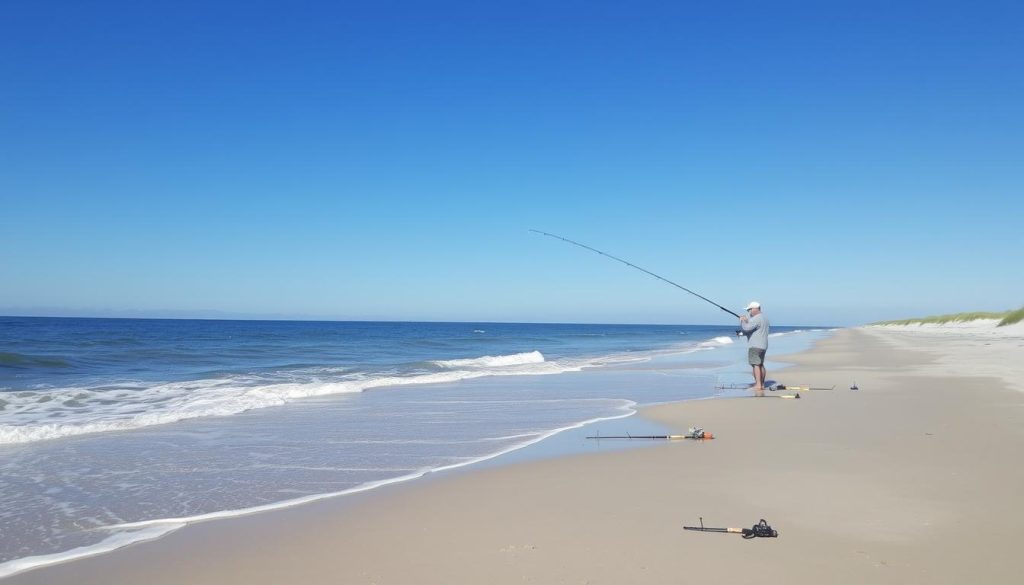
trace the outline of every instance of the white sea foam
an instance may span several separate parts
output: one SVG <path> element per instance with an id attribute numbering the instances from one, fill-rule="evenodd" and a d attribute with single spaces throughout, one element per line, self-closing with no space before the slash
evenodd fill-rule
<path id="1" fill-rule="evenodd" d="M 99 528 L 98 530 L 117 532 L 165 527 L 164 534 L 190 524 L 216 519 L 246 515 L 295 506 L 319 500 L 363 492 L 421 477 L 427 474 L 463 467 L 498 457 L 543 441 L 547 438 L 573 428 L 581 428 L 592 423 L 623 418 L 636 414 L 636 402 L 623 399 L 617 409 L 621 413 L 612 416 L 598 417 L 541 432 L 517 434 L 504 437 L 492 437 L 490 441 L 504 440 L 504 438 L 522 438 L 523 441 L 505 449 L 448 465 L 426 468 L 399 476 L 382 479 L 342 491 L 323 494 L 315 494 L 289 500 L 234 510 L 224 510 L 202 514 L 170 518 L 157 518 Z M 95 551 L 102 552 L 109 549 Z"/>
<path id="2" fill-rule="evenodd" d="M 0 424 L 0 444 L 23 443 L 91 433 L 123 431 L 203 417 L 232 415 L 255 409 L 278 406 L 309 397 L 361 392 L 374 388 L 445 383 L 494 375 L 548 375 L 580 370 L 591 363 L 582 361 L 547 362 L 539 351 L 525 353 L 433 362 L 446 371 L 422 374 L 390 375 L 344 374 L 333 380 L 314 379 L 283 383 L 267 383 L 253 377 L 235 377 L 159 384 L 150 386 L 138 385 L 116 389 L 69 388 L 43 392 L 27 392 L 11 394 L 5 409 L 5 424 Z"/>
<path id="3" fill-rule="evenodd" d="M 720 336 L 714 338 L 704 344 L 706 345 L 714 344 L 721 345 L 728 345 L 734 343 L 733 338 L 726 336 Z"/>
<path id="4" fill-rule="evenodd" d="M 190 524 L 251 514 L 291 507 L 320 500 L 362 492 L 391 484 L 417 479 L 430 473 L 441 472 L 475 464 L 498 457 L 534 444 L 567 430 L 580 428 L 593 423 L 627 417 L 636 413 L 636 402 L 628 400 L 612 400 L 618 403 L 618 414 L 581 421 L 547 431 L 496 437 L 487 440 L 523 439 L 509 447 L 481 456 L 468 459 L 452 464 L 422 469 L 396 477 L 366 483 L 353 488 L 333 492 L 317 494 L 251 507 L 175 518 L 159 518 L 99 527 L 93 530 L 109 532 L 110 536 L 95 544 L 58 553 L 19 558 L 0 564 L 0 578 L 41 567 L 106 553 L 132 544 L 153 540 Z"/>
<path id="5" fill-rule="evenodd" d="M 544 356 L 538 351 L 494 356 L 486 355 L 481 357 L 475 358 L 444 360 L 439 360 L 430 362 L 439 367 L 448 368 L 497 368 L 527 364 L 543 363 L 545 360 Z"/>
<path id="6" fill-rule="evenodd" d="M 0 564 L 0 579 L 39 567 L 56 564 L 109 552 L 128 545 L 156 539 L 184 526 L 184 523 L 164 523 L 146 527 L 141 529 L 114 533 L 97 544 L 77 548 L 63 552 L 50 554 L 19 558 Z"/>

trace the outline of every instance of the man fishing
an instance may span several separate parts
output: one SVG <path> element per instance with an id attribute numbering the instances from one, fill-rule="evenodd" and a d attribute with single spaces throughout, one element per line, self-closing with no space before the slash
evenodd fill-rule
<path id="1" fill-rule="evenodd" d="M 746 309 L 749 316 L 739 316 L 740 325 L 743 335 L 747 337 L 748 343 L 748 362 L 751 366 L 755 383 L 753 388 L 756 396 L 764 396 L 764 384 L 766 373 L 764 365 L 765 356 L 768 344 L 770 325 L 767 319 L 762 313 L 760 303 L 754 301 L 749 303 Z"/>
<path id="2" fill-rule="evenodd" d="M 554 234 L 537 230 L 529 231 L 557 239 L 588 250 L 619 262 L 649 275 L 699 298 L 738 318 L 742 329 L 741 333 L 748 338 L 748 360 L 753 369 L 755 395 L 763 397 L 765 376 L 764 360 L 767 348 L 767 340 L 769 332 L 769 322 L 761 313 L 760 303 L 756 302 L 749 303 L 746 309 L 750 316 L 742 316 L 687 288 L 641 267 L 597 249 L 567 238 Z M 799 394 L 791 397 L 799 398 Z M 787 398 L 791 396 L 780 396 Z"/>

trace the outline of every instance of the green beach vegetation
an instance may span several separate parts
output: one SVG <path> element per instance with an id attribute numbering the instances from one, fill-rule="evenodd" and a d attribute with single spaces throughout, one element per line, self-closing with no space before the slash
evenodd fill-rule
<path id="1" fill-rule="evenodd" d="M 1000 322 L 997 326 L 1002 326 L 1016 323 L 1021 322 L 1024 318 L 1024 306 L 1013 311 L 1008 312 L 1008 313 Z"/>
<path id="2" fill-rule="evenodd" d="M 967 312 L 908 319 L 877 322 L 873 325 L 902 325 L 925 324 L 941 324 L 955 322 L 964 322 L 978 320 L 999 320 L 998 326 L 1010 325 L 1024 320 L 1024 306 L 1018 309 L 1001 312 Z"/>

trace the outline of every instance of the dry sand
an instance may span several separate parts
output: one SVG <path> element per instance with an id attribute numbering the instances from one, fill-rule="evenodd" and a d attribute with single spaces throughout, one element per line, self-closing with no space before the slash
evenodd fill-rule
<path id="1" fill-rule="evenodd" d="M 446 474 L 361 495 L 274 512 L 190 526 L 161 539 L 104 555 L 12 576 L 6 583 L 344 583 L 348 584 L 565 583 L 1019 583 L 1024 575 L 1024 560 L 1017 557 L 1024 520 L 1022 453 L 1024 446 L 1024 331 L 1018 328 L 989 336 L 988 329 L 971 332 L 956 329 L 870 328 L 843 330 L 805 353 L 785 359 L 797 366 L 769 374 L 790 384 L 837 385 L 837 390 L 803 392 L 801 400 L 743 399 L 688 402 L 646 409 L 642 414 L 681 431 L 696 423 L 717 434 L 715 441 L 659 443 L 648 448 L 590 454 Z M 764 517 L 781 533 L 778 539 L 743 540 L 739 536 L 682 531 L 682 525 L 696 524 L 702 515 L 706 525 L 747 527 Z M 861 390 L 847 390 L 855 380 Z"/>

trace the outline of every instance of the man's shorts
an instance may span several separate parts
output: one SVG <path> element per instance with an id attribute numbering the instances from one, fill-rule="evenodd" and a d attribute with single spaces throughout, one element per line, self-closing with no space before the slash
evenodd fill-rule
<path id="1" fill-rule="evenodd" d="M 766 352 L 766 349 L 756 348 L 752 347 L 748 349 L 748 361 L 750 365 L 754 366 L 759 365 L 763 365 Z"/>

